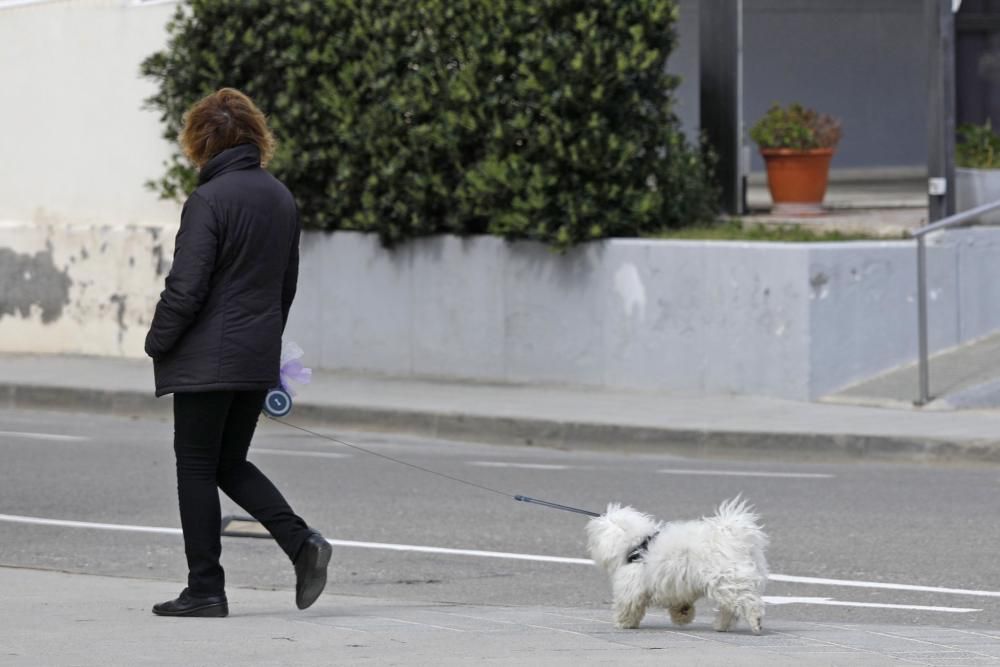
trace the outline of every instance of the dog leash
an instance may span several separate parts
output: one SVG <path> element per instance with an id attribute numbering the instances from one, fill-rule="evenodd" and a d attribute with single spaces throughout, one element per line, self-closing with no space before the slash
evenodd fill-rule
<path id="1" fill-rule="evenodd" d="M 517 501 L 537 504 L 543 506 L 566 511 L 582 514 L 593 517 L 598 517 L 602 515 L 591 511 L 558 504 L 521 495 L 516 495 L 512 497 Z"/>
<path id="2" fill-rule="evenodd" d="M 473 482 L 389 456 L 348 442 L 331 436 L 325 435 L 279 418 L 265 411 L 265 415 L 271 420 L 290 428 L 298 430 L 319 438 L 333 442 L 370 455 L 377 457 L 458 483 L 482 490 L 520 502 L 535 504 L 550 508 L 596 517 L 602 516 L 591 511 L 551 502 L 522 495 L 513 495 L 488 486 Z"/>

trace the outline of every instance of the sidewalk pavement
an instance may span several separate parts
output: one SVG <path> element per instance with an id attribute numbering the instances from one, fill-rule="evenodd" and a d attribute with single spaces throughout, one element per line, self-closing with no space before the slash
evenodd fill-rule
<path id="1" fill-rule="evenodd" d="M 899 175 L 895 178 L 873 178 L 871 174 L 854 174 L 845 181 L 843 173 L 831 173 L 831 178 L 824 201 L 825 212 L 822 216 L 808 217 L 785 216 L 769 212 L 773 204 L 767 185 L 766 175 L 758 172 L 751 175 L 748 183 L 747 200 L 749 214 L 740 217 L 745 226 L 763 225 L 768 226 L 799 227 L 820 233 L 834 231 L 850 234 L 862 233 L 868 235 L 890 238 L 906 238 L 909 231 L 928 224 L 927 194 L 925 178 L 913 175 Z"/>
<path id="2" fill-rule="evenodd" d="M 913 462 L 1000 463 L 1000 410 L 949 412 L 797 402 L 746 396 L 698 396 L 530 385 L 514 385 L 389 378 L 316 371 L 312 384 L 302 387 L 289 421 L 346 430 L 377 430 L 483 442 L 532 444 L 565 448 L 609 448 L 703 456 L 772 457 L 801 460 L 892 460 Z M 118 358 L 0 355 L 0 408 L 63 409 L 121 415 L 170 415 L 171 400 L 154 398 L 151 362 Z"/>
<path id="3" fill-rule="evenodd" d="M 160 618 L 150 613 L 151 604 L 176 596 L 176 583 L 0 567 L 0 588 L 5 594 L 0 610 L 0 665 L 234 665 L 534 665 L 544 666 L 689 664 L 702 666 L 779 667 L 907 665 L 1000 665 L 1000 633 L 913 626 L 867 626 L 765 620 L 764 634 L 755 637 L 743 628 L 725 634 L 712 631 L 707 608 L 691 626 L 676 628 L 662 611 L 651 612 L 638 630 L 617 630 L 610 624 L 608 609 L 513 607 L 400 601 L 325 594 L 310 610 L 296 611 L 291 590 L 274 591 L 229 587 L 230 617 L 223 619 Z"/>

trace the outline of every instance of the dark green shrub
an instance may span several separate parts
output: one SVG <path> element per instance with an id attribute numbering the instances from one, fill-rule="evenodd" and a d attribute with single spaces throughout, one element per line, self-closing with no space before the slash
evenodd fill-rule
<path id="1" fill-rule="evenodd" d="M 960 142 L 957 148 L 956 162 L 958 167 L 980 169 L 1000 169 L 1000 134 L 993 131 L 990 118 L 983 125 L 965 124 L 958 128 Z"/>
<path id="2" fill-rule="evenodd" d="M 678 82 L 664 68 L 675 44 L 675 0 L 328 0 L 270 2 L 263 0 L 194 0 L 181 6 L 169 26 L 169 46 L 145 60 L 141 73 L 158 81 L 159 92 L 147 102 L 161 112 L 168 140 L 177 136 L 183 111 L 198 98 L 224 85 L 244 90 L 268 113 L 280 146 L 269 168 L 292 189 L 308 227 L 376 231 L 388 243 L 431 233 L 487 233 L 540 240 L 561 247 L 600 237 L 639 235 L 714 218 L 717 199 L 708 160 L 683 140 L 670 98 Z M 166 197 L 180 197 L 193 186 L 193 172 L 178 154 L 155 187 Z"/>
<path id="3" fill-rule="evenodd" d="M 827 114 L 822 114 L 796 103 L 791 105 L 786 109 L 775 103 L 768 111 L 750 130 L 750 136 L 762 149 L 773 148 L 787 148 L 801 150 L 821 148 L 835 148 L 841 137 L 841 126 L 838 120 Z"/>

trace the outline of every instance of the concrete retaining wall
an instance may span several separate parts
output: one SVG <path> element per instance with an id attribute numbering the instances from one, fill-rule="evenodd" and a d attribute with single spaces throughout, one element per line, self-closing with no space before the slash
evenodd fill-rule
<path id="1" fill-rule="evenodd" d="M 302 344 L 313 367 L 389 374 L 522 383 L 553 383 L 700 393 L 743 393 L 809 400 L 916 358 L 915 252 L 911 242 L 808 244 L 610 240 L 558 255 L 535 243 L 507 243 L 494 237 L 434 237 L 386 251 L 372 235 L 344 232 L 334 234 L 308 233 L 303 236 L 299 292 L 286 336 Z M 8 223 L 0 226 L 0 352 L 142 356 L 142 341 L 171 259 L 175 226 L 71 226 Z M 995 279 L 1000 261 L 1000 230 L 974 229 L 940 235 L 929 248 L 931 347 L 942 350 L 1000 329 L 1000 283 Z"/>
<path id="2" fill-rule="evenodd" d="M 450 237 L 422 240 L 390 253 L 365 234 L 306 235 L 303 247 L 303 284 L 288 330 L 326 368 L 510 382 L 549 382 L 704 393 L 734 392 L 808 400 L 916 358 L 915 254 L 912 242 L 785 244 L 611 240 L 560 256 L 532 243 L 509 244 L 494 238 L 461 239 Z M 1000 259 L 1000 231 L 970 230 L 941 235 L 929 249 L 931 345 L 936 351 L 1000 330 L 999 289 L 992 278 Z"/>

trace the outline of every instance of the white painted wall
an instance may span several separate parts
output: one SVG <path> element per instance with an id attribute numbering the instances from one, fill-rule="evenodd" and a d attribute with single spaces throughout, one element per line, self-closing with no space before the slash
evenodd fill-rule
<path id="1" fill-rule="evenodd" d="M 0 204 L 0 220 L 52 224 L 81 224 L 114 225 L 175 222 L 180 210 L 176 204 L 159 201 L 156 195 L 144 188 L 144 182 L 160 175 L 171 148 L 163 138 L 158 113 L 141 110 L 143 100 L 154 92 L 154 83 L 139 78 L 139 62 L 166 44 L 165 26 L 176 7 L 175 3 L 142 4 L 124 0 L 65 0 L 0 8 Z"/>
<path id="2" fill-rule="evenodd" d="M 58 353 L 141 356 L 145 331 L 170 260 L 180 205 L 162 201 L 143 184 L 161 174 L 172 147 L 163 138 L 158 113 L 141 109 L 145 98 L 154 93 L 154 84 L 139 77 L 139 62 L 166 45 L 165 26 L 177 3 L 138 3 L 131 0 L 55 0 L 0 7 L 0 253 L 0 350 L 7 352 Z"/>

